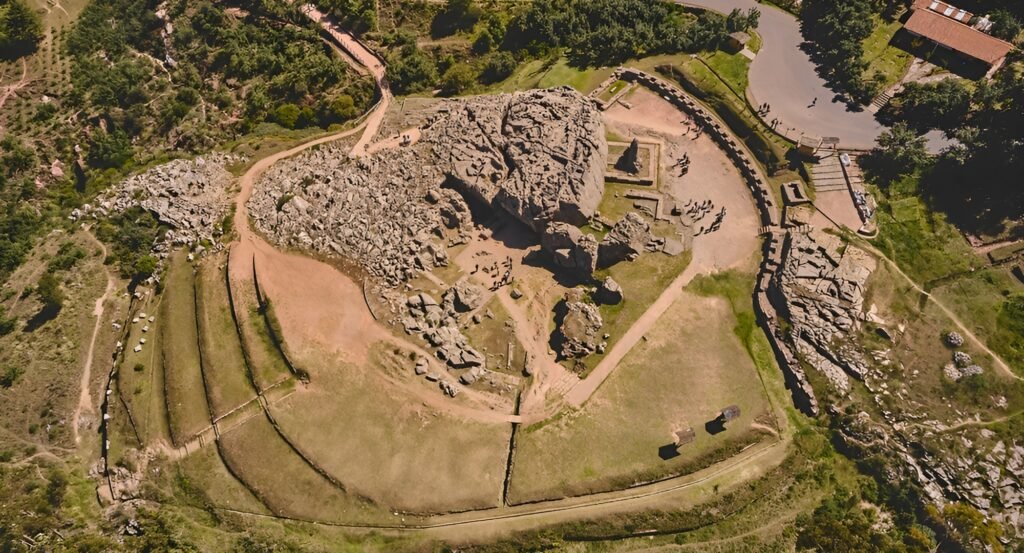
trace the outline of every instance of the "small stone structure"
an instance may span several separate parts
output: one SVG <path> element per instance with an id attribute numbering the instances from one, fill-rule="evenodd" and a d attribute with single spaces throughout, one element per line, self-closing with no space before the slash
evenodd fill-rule
<path id="1" fill-rule="evenodd" d="M 596 306 L 585 302 L 579 288 L 570 291 L 566 298 L 566 312 L 559 329 L 562 339 L 559 355 L 565 359 L 580 359 L 604 348 L 604 343 L 600 331 L 603 325 L 603 320 Z"/>

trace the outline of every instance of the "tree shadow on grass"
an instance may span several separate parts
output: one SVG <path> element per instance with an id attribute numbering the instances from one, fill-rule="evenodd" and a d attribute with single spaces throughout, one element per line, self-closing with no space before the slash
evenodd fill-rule
<path id="1" fill-rule="evenodd" d="M 22 332 L 30 333 L 33 332 L 58 316 L 62 308 L 60 305 L 48 305 L 50 304 L 42 306 L 44 307 L 30 319 L 27 322 Z"/>

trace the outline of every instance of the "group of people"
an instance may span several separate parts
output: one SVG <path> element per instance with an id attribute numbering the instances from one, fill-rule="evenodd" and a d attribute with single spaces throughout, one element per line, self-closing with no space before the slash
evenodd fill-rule
<path id="1" fill-rule="evenodd" d="M 501 268 L 496 260 L 491 266 L 484 266 L 482 270 L 487 274 L 497 277 L 490 287 L 490 291 L 495 291 L 504 286 L 511 284 L 512 280 L 512 275 L 513 261 L 511 256 L 507 256 L 505 260 L 500 263 Z M 474 274 L 482 269 L 478 263 L 470 274 Z M 498 277 L 499 272 L 501 272 L 501 276 Z M 504 269 L 503 273 L 500 269 Z"/>
<path id="2" fill-rule="evenodd" d="M 709 234 L 716 231 L 720 228 L 726 214 L 726 209 L 724 205 L 716 215 L 713 222 L 709 227 L 701 226 L 693 236 L 698 236 L 704 234 Z"/>
<path id="3" fill-rule="evenodd" d="M 757 111 L 758 115 L 763 117 L 764 116 L 768 113 L 770 112 L 770 106 L 771 105 L 766 102 L 759 106 Z"/>
<path id="4" fill-rule="evenodd" d="M 676 168 L 680 169 L 680 176 L 687 174 L 690 164 L 690 159 L 688 153 L 684 152 L 681 158 L 678 159 L 674 165 Z"/>
<path id="5" fill-rule="evenodd" d="M 683 208 L 692 221 L 696 222 L 701 220 L 715 208 L 714 204 L 709 200 L 698 202 L 692 200 L 688 200 L 683 204 Z M 710 226 L 700 226 L 694 234 L 696 236 L 713 232 L 718 230 L 724 220 L 726 213 L 726 208 L 723 206 L 718 212 Z"/>

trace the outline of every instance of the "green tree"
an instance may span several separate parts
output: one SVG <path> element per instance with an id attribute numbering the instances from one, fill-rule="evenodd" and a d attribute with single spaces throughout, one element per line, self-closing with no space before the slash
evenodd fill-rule
<path id="1" fill-rule="evenodd" d="M 95 133 L 88 152 L 87 159 L 90 166 L 97 168 L 121 168 L 132 156 L 132 148 L 130 140 L 123 131 L 118 130 L 107 132 L 101 130 Z"/>
<path id="2" fill-rule="evenodd" d="M 290 103 L 279 105 L 274 113 L 274 121 L 283 127 L 290 129 L 296 128 L 301 114 L 300 109 L 297 105 Z"/>
<path id="3" fill-rule="evenodd" d="M 877 139 L 877 146 L 872 152 L 871 156 L 873 165 L 881 169 L 880 174 L 894 176 L 914 173 L 927 163 L 928 157 L 925 138 L 919 135 L 903 123 L 898 123 L 891 129 L 883 132 Z"/>
<path id="4" fill-rule="evenodd" d="M 950 78 L 934 83 L 920 84 L 911 82 L 880 111 L 879 117 L 890 124 L 900 120 L 919 132 L 936 129 L 952 132 L 962 124 L 971 107 L 971 92 L 960 79 Z"/>
<path id="5" fill-rule="evenodd" d="M 1003 534 L 1003 529 L 997 521 L 990 519 L 973 507 L 964 503 L 950 503 L 944 507 L 942 513 L 946 524 L 955 538 L 963 544 L 984 550 L 1000 553 L 1005 549 L 999 539 Z"/>
<path id="6" fill-rule="evenodd" d="M 482 82 L 486 84 L 494 83 L 508 78 L 514 71 L 517 64 L 514 56 L 508 52 L 498 52 L 488 57 L 480 76 Z"/>
<path id="7" fill-rule="evenodd" d="M 990 18 L 993 23 L 991 34 L 1006 41 L 1014 41 L 1020 34 L 1022 30 L 1022 25 L 1019 19 L 1012 13 L 1005 9 L 997 9 L 991 13 Z"/>
<path id="8" fill-rule="evenodd" d="M 414 46 L 410 48 L 403 48 L 400 56 L 389 65 L 389 78 L 392 86 L 397 94 L 408 94 L 422 91 L 434 86 L 438 79 L 437 69 L 432 59 Z"/>
<path id="9" fill-rule="evenodd" d="M 36 294 L 45 307 L 52 309 L 58 309 L 62 307 L 65 297 L 60 285 L 59 281 L 54 274 L 49 272 L 42 275 L 37 283 L 36 290 Z"/>
<path id="10" fill-rule="evenodd" d="M 33 52 L 42 36 L 42 24 L 38 15 L 22 0 L 0 0 L 0 59 L 14 59 Z"/>
<path id="11" fill-rule="evenodd" d="M 456 63 L 449 68 L 442 77 L 440 84 L 441 94 L 448 96 L 456 95 L 468 91 L 475 84 L 477 75 L 469 65 L 464 63 Z"/>
<path id="12" fill-rule="evenodd" d="M 0 387 L 5 388 L 11 388 L 16 382 L 24 371 L 19 367 L 11 365 L 11 366 L 6 367 L 0 375 Z"/>

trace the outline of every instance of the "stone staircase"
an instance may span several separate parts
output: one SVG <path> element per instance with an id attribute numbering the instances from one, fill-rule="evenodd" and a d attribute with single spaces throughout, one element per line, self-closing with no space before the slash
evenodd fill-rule
<path id="1" fill-rule="evenodd" d="M 818 163 L 811 168 L 811 179 L 816 192 L 848 191 L 848 186 L 845 174 L 841 163 L 838 154 L 833 153 L 821 158 Z"/>
<path id="2" fill-rule="evenodd" d="M 870 104 L 869 108 L 872 112 L 876 113 L 884 107 L 892 98 L 896 90 L 890 89 L 879 94 L 874 98 Z"/>
<path id="3" fill-rule="evenodd" d="M 566 371 L 557 381 L 553 383 L 549 389 L 549 395 L 552 397 L 560 397 L 565 395 L 571 389 L 580 382 L 580 378 L 570 372 Z"/>

